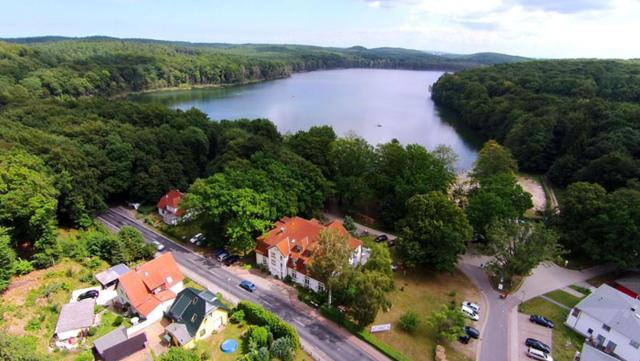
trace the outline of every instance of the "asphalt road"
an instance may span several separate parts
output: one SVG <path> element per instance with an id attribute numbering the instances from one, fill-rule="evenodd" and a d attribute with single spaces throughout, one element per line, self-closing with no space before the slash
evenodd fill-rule
<path id="1" fill-rule="evenodd" d="M 146 242 L 158 241 L 166 247 L 165 252 L 172 252 L 177 262 L 184 267 L 206 279 L 241 300 L 247 300 L 260 304 L 294 326 L 303 340 L 307 343 L 320 350 L 333 360 L 372 360 L 376 359 L 312 317 L 298 310 L 290 304 L 289 299 L 280 294 L 259 287 L 255 293 L 249 293 L 238 286 L 241 279 L 223 267 L 216 261 L 204 258 L 173 242 L 164 236 L 149 229 L 132 219 L 117 212 L 117 209 L 111 209 L 98 217 L 99 220 L 117 228 L 128 225 L 136 228 L 141 232 Z"/>

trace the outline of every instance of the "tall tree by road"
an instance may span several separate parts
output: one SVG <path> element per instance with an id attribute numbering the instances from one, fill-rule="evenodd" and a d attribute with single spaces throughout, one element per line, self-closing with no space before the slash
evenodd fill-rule
<path id="1" fill-rule="evenodd" d="M 313 256 L 309 265 L 311 274 L 327 286 L 328 294 L 328 303 L 331 304 L 332 300 L 332 290 L 343 286 L 348 274 L 354 270 L 349 263 L 349 258 L 352 252 L 347 235 L 344 235 L 334 229 L 328 228 L 320 232 L 313 252 Z"/>

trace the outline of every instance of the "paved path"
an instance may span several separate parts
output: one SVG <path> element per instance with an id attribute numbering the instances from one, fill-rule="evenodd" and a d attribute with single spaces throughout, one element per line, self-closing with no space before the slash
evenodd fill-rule
<path id="1" fill-rule="evenodd" d="M 112 208 L 97 218 L 115 231 L 125 225 L 134 227 L 141 232 L 146 242 L 157 241 L 165 245 L 167 252 L 172 252 L 179 266 L 186 271 L 187 275 L 197 281 L 206 281 L 207 285 L 212 285 L 214 289 L 223 291 L 223 295 L 233 300 L 248 300 L 262 305 L 273 312 L 296 328 L 300 336 L 303 347 L 319 360 L 389 360 L 385 356 L 372 347 L 333 323 L 325 319 L 312 309 L 296 300 L 291 300 L 287 292 L 273 283 L 256 283 L 257 291 L 253 293 L 249 293 L 238 287 L 239 282 L 246 277 L 239 276 L 214 260 L 205 258 L 174 242 L 142 224 L 137 220 L 130 218 L 120 208 Z"/>

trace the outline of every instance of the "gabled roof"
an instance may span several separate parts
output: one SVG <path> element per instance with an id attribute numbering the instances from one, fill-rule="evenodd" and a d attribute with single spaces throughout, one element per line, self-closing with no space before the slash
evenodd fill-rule
<path id="1" fill-rule="evenodd" d="M 121 276 L 125 274 L 131 270 L 124 264 L 117 264 L 104 271 L 101 272 L 95 275 L 95 277 L 102 286 L 106 286 L 108 284 L 116 280 Z"/>
<path id="2" fill-rule="evenodd" d="M 175 213 L 183 213 L 179 208 L 179 204 L 183 196 L 182 192 L 176 190 L 172 190 L 167 193 L 159 200 L 157 204 L 157 208 L 164 209 L 168 206 L 179 210 Z M 177 214 L 180 215 L 182 214 Z"/>
<path id="3" fill-rule="evenodd" d="M 163 302 L 175 298 L 176 294 L 168 289 L 184 279 L 171 253 L 172 252 L 168 252 L 144 264 L 120 277 L 119 280 L 120 284 L 131 304 L 141 315 L 145 317 Z M 159 288 L 161 289 L 155 293 L 152 292 Z"/>
<path id="4" fill-rule="evenodd" d="M 575 307 L 594 318 L 607 325 L 619 333 L 636 342 L 640 342 L 640 301 L 632 298 L 605 284 L 598 288 L 592 293 L 579 302 Z"/>
<path id="5" fill-rule="evenodd" d="M 583 345 L 580 355 L 580 361 L 618 361 L 620 360 L 599 350 L 590 345 L 587 341 Z"/>
<path id="6" fill-rule="evenodd" d="M 203 320 L 207 315 L 219 308 L 226 309 L 226 307 L 219 302 L 213 293 L 207 290 L 202 291 L 192 288 L 184 288 L 178 295 L 166 315 L 174 321 L 166 330 L 177 339 L 182 345 L 189 341 L 193 338 L 200 327 Z"/>
<path id="7" fill-rule="evenodd" d="M 88 328 L 93 326 L 95 319 L 94 314 L 94 310 L 96 302 L 92 297 L 91 299 L 86 299 L 73 303 L 64 304 L 61 309 L 55 329 L 55 334 L 74 330 Z"/>

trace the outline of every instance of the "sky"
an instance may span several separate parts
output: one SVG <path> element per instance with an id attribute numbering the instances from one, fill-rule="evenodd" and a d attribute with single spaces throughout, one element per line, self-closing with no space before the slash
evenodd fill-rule
<path id="1" fill-rule="evenodd" d="M 13 0 L 0 0 L 0 38 L 52 35 L 73 36 L 100 35 L 200 42 L 255 43 L 280 43 L 346 47 L 356 45 L 368 47 L 390 46 L 453 53 L 497 52 L 540 58 L 640 58 L 640 0 L 232 0 L 59 0 L 55 1 Z"/>

